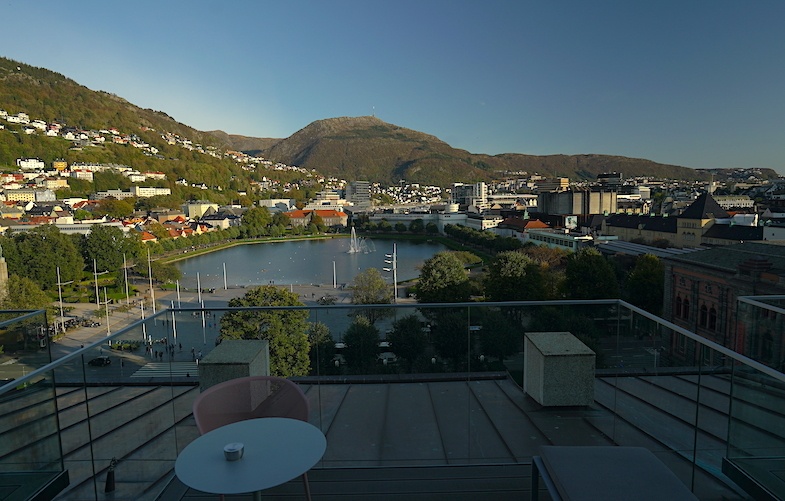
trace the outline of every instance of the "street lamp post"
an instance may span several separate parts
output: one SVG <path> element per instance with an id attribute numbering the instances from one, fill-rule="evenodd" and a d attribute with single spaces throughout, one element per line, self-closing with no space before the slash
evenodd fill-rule
<path id="1" fill-rule="evenodd" d="M 397 245 L 395 242 L 393 245 L 393 250 L 392 254 L 385 254 L 385 263 L 392 265 L 389 267 L 384 267 L 384 271 L 393 273 L 394 295 L 393 302 L 397 304 L 397 299 L 398 295 L 397 290 Z"/>
<path id="2" fill-rule="evenodd" d="M 128 275 L 127 266 L 126 255 L 127 254 L 123 253 L 123 264 L 124 276 L 125 286 L 126 300 L 126 304 L 130 306 L 130 297 L 129 290 Z"/>
<path id="3" fill-rule="evenodd" d="M 109 337 L 111 333 L 110 330 L 109 314 L 107 292 L 106 287 L 104 287 L 104 297 L 105 311 L 105 315 L 107 327 L 107 337 Z M 111 345 L 111 340 L 110 343 Z"/>
<path id="4" fill-rule="evenodd" d="M 96 259 L 93 259 L 94 269 L 95 292 L 96 298 L 96 306 L 100 308 L 100 296 L 98 282 L 98 276 L 108 273 L 108 269 L 102 272 L 97 272 L 97 268 Z"/>
<path id="5" fill-rule="evenodd" d="M 59 297 L 59 304 L 61 325 L 61 329 L 63 333 L 65 333 L 64 318 L 64 314 L 62 292 L 62 285 L 65 285 L 73 283 L 73 281 L 61 282 L 60 271 L 59 265 L 56 269 L 57 273 L 57 281 Z"/>
<path id="6" fill-rule="evenodd" d="M 148 257 L 148 265 L 149 285 L 151 297 L 153 315 L 157 314 L 156 313 L 155 297 L 154 295 L 153 282 L 151 265 L 150 251 L 148 247 L 147 251 Z"/>

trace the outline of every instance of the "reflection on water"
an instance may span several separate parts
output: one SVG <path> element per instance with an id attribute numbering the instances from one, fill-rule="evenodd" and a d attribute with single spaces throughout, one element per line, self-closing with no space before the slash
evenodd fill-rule
<path id="1" fill-rule="evenodd" d="M 349 253 L 350 240 L 345 238 L 319 240 L 309 240 L 242 245 L 180 261 L 177 265 L 183 274 L 181 285 L 186 288 L 196 288 L 198 272 L 201 288 L 222 288 L 224 284 L 224 264 L 226 269 L 226 282 L 229 287 L 270 284 L 332 284 L 334 277 L 338 285 L 351 283 L 355 275 L 367 268 L 384 268 L 385 253 L 392 253 L 393 240 L 371 240 L 377 252 L 361 253 Z M 419 277 L 419 268 L 425 260 L 446 249 L 443 245 L 432 242 L 397 241 L 397 274 L 399 282 Z"/>

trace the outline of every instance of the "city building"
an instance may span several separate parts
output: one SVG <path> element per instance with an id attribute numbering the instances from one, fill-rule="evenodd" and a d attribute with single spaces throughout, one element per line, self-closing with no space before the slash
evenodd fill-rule
<path id="1" fill-rule="evenodd" d="M 181 206 L 182 211 L 186 215 L 188 219 L 197 220 L 203 216 L 207 210 L 211 208 L 216 211 L 219 209 L 219 204 L 203 200 L 198 200 L 194 201 L 188 201 Z"/>
<path id="2" fill-rule="evenodd" d="M 5 191 L 6 201 L 26 202 L 47 202 L 56 200 L 56 194 L 50 189 L 19 188 L 21 189 L 7 190 Z"/>
<path id="3" fill-rule="evenodd" d="M 617 200 L 617 193 L 615 189 L 594 187 L 587 189 L 574 189 L 563 191 L 539 191 L 537 211 L 555 215 L 579 215 L 602 214 L 611 214 L 617 212 L 618 207 Z"/>
<path id="4" fill-rule="evenodd" d="M 130 188 L 130 192 L 134 197 L 141 198 L 147 198 L 157 196 L 165 196 L 171 194 L 171 188 L 149 187 L 133 186 Z"/>
<path id="5" fill-rule="evenodd" d="M 535 181 L 535 188 L 538 193 L 561 192 L 569 189 L 569 178 L 560 177 L 558 178 L 552 178 L 540 179 Z"/>
<path id="6" fill-rule="evenodd" d="M 22 170 L 26 170 L 41 171 L 45 169 L 45 165 L 43 161 L 39 159 L 35 158 L 19 158 L 16 162 L 18 167 Z"/>
<path id="7" fill-rule="evenodd" d="M 355 206 L 356 210 L 368 209 L 372 206 L 371 193 L 371 183 L 367 181 L 352 181 L 347 185 L 346 192 L 346 200 Z"/>
<path id="8" fill-rule="evenodd" d="M 554 229 L 539 228 L 527 230 L 528 237 L 527 241 L 544 246 L 575 252 L 581 248 L 590 245 L 594 239 L 591 235 L 570 232 L 564 229 Z"/>
<path id="9" fill-rule="evenodd" d="M 450 189 L 450 203 L 456 204 L 465 209 L 471 207 L 481 210 L 485 209 L 489 207 L 488 200 L 488 191 L 486 183 L 480 182 L 475 184 L 453 183 Z"/>
<path id="10" fill-rule="evenodd" d="M 767 328 L 753 331 L 739 320 L 738 299 L 743 296 L 772 295 L 785 295 L 785 246 L 754 242 L 746 242 L 663 258 L 665 273 L 664 318 L 703 337 L 781 371 L 785 368 L 785 337 L 781 317 Z"/>
<path id="11" fill-rule="evenodd" d="M 763 227 L 757 226 L 757 217 L 741 214 L 732 216 L 716 202 L 710 194 L 704 193 L 696 199 L 677 216 L 658 216 L 652 215 L 614 214 L 607 217 L 602 224 L 602 235 L 617 235 L 619 239 L 627 241 L 644 241 L 650 243 L 663 240 L 673 247 L 696 247 L 702 245 L 725 245 L 744 242 L 752 240 L 756 241 L 763 240 Z"/>

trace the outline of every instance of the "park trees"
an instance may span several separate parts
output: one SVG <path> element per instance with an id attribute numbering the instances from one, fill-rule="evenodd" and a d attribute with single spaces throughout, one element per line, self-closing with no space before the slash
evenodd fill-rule
<path id="1" fill-rule="evenodd" d="M 423 219 L 418 218 L 412 221 L 409 226 L 409 231 L 416 234 L 421 233 L 425 231 L 425 227 Z"/>
<path id="2" fill-rule="evenodd" d="M 280 227 L 284 229 L 289 226 L 290 222 L 290 217 L 286 214 L 282 212 L 276 212 L 272 217 L 272 225 Z"/>
<path id="3" fill-rule="evenodd" d="M 453 367 L 456 371 L 465 367 L 468 355 L 469 339 L 469 332 L 467 328 L 467 319 L 465 310 L 459 309 L 448 308 L 444 309 L 433 309 L 429 314 L 431 326 L 431 338 L 436 352 L 442 357 L 451 361 Z"/>
<path id="4" fill-rule="evenodd" d="M 123 264 L 123 258 L 130 259 L 137 259 L 141 254 L 142 249 L 140 240 L 136 233 L 127 235 L 119 228 L 113 226 L 99 225 L 93 225 L 89 234 L 85 237 L 83 245 L 83 256 L 85 262 L 91 264 L 95 260 L 97 270 L 117 271 Z"/>
<path id="5" fill-rule="evenodd" d="M 268 210 L 267 207 L 252 207 L 243 214 L 241 227 L 240 225 L 241 233 L 244 238 L 252 238 L 268 234 L 268 225 L 272 224 L 273 219 Z"/>
<path id="6" fill-rule="evenodd" d="M 545 285 L 541 265 L 524 254 L 516 251 L 507 251 L 498 254 L 494 260 L 489 264 L 488 271 L 485 280 L 485 295 L 488 300 L 494 301 L 540 300 L 545 298 Z"/>
<path id="7" fill-rule="evenodd" d="M 619 297 L 619 286 L 613 269 L 608 261 L 595 249 L 586 247 L 567 257 L 564 285 L 564 294 L 571 299 L 603 299 Z"/>
<path id="8" fill-rule="evenodd" d="M 522 333 L 518 323 L 510 321 L 511 316 L 502 311 L 493 310 L 483 311 L 483 317 L 481 320 L 482 328 L 479 332 L 480 344 L 483 353 L 496 358 L 501 362 L 507 357 L 519 351 L 522 341 Z"/>
<path id="9" fill-rule="evenodd" d="M 9 276 L 7 286 L 9 291 L 13 291 L 0 302 L 0 309 L 5 310 L 34 310 L 43 309 L 51 305 L 51 298 L 39 287 L 37 283 L 25 276 L 13 274 Z"/>
<path id="10" fill-rule="evenodd" d="M 390 304 L 392 301 L 392 292 L 390 287 L 385 281 L 378 269 L 374 268 L 367 268 L 355 276 L 354 280 L 351 286 L 352 294 L 351 300 L 353 304 L 360 305 L 367 305 Z M 379 319 L 389 315 L 389 309 L 383 308 L 366 308 L 356 313 L 366 317 L 373 324 Z"/>
<path id="11" fill-rule="evenodd" d="M 310 346 L 308 338 L 308 310 L 284 309 L 280 310 L 260 310 L 234 311 L 227 313 L 221 318 L 221 339 L 257 339 L 268 340 L 270 352 L 270 371 L 272 375 L 286 377 L 308 375 L 310 361 L 309 356 Z M 271 285 L 266 285 L 253 288 L 242 297 L 231 299 L 228 304 L 229 308 L 260 306 L 303 306 L 297 294 Z"/>
<path id="12" fill-rule="evenodd" d="M 78 279 L 84 267 L 84 262 L 77 247 L 69 236 L 62 234 L 55 225 L 43 225 L 26 232 L 15 233 L 10 237 L 3 240 L 3 253 L 7 260 L 9 274 L 15 274 L 29 278 L 35 282 L 44 291 L 56 289 L 57 285 L 57 268 L 60 268 L 60 280 L 64 282 Z"/>
<path id="13" fill-rule="evenodd" d="M 396 355 L 404 360 L 408 370 L 410 372 L 416 360 L 422 356 L 425 350 L 427 342 L 426 334 L 423 332 L 421 322 L 417 315 L 411 314 L 397 320 L 393 323 L 392 330 L 387 339 L 392 343 L 392 348 Z"/>
<path id="14" fill-rule="evenodd" d="M 424 262 L 416 289 L 419 302 L 426 303 L 464 302 L 469 299 L 471 288 L 467 273 L 461 261 L 451 252 L 440 252 Z"/>
<path id="15" fill-rule="evenodd" d="M 380 338 L 378 329 L 364 316 L 357 316 L 344 334 L 343 339 L 346 344 L 344 354 L 351 371 L 360 374 L 371 372 L 376 360 Z"/>
<path id="16" fill-rule="evenodd" d="M 309 225 L 313 225 L 316 231 L 313 231 L 312 234 L 321 233 L 325 232 L 327 228 L 326 224 L 325 224 L 323 219 L 320 215 L 313 211 Z"/>
<path id="17" fill-rule="evenodd" d="M 111 218 L 124 218 L 130 216 L 134 210 L 134 204 L 127 200 L 119 200 L 112 198 L 106 198 L 99 201 L 93 212 L 94 216 L 107 216 Z"/>
<path id="18" fill-rule="evenodd" d="M 646 254 L 638 257 L 633 268 L 627 276 L 626 285 L 626 292 L 627 300 L 632 304 L 640 307 L 650 312 L 660 316 L 663 305 L 664 281 L 664 266 L 658 257 L 650 254 Z"/>
<path id="19" fill-rule="evenodd" d="M 330 334 L 329 328 L 324 324 L 320 322 L 309 323 L 307 335 L 310 346 L 310 358 L 311 370 L 316 371 L 316 374 L 324 374 L 333 369 L 332 364 L 333 357 L 335 354 L 335 343 Z"/>

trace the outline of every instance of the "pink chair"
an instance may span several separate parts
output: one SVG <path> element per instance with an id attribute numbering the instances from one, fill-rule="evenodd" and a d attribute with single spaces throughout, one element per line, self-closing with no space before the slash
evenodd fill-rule
<path id="1" fill-rule="evenodd" d="M 212 386 L 200 394 L 193 403 L 193 414 L 200 434 L 204 434 L 219 427 L 236 422 L 249 419 L 271 417 L 279 417 L 296 419 L 307 422 L 309 414 L 309 401 L 298 385 L 287 379 L 269 376 L 252 376 L 234 379 Z M 307 473 L 303 473 L 303 479 L 306 497 L 310 501 L 311 497 Z"/>

